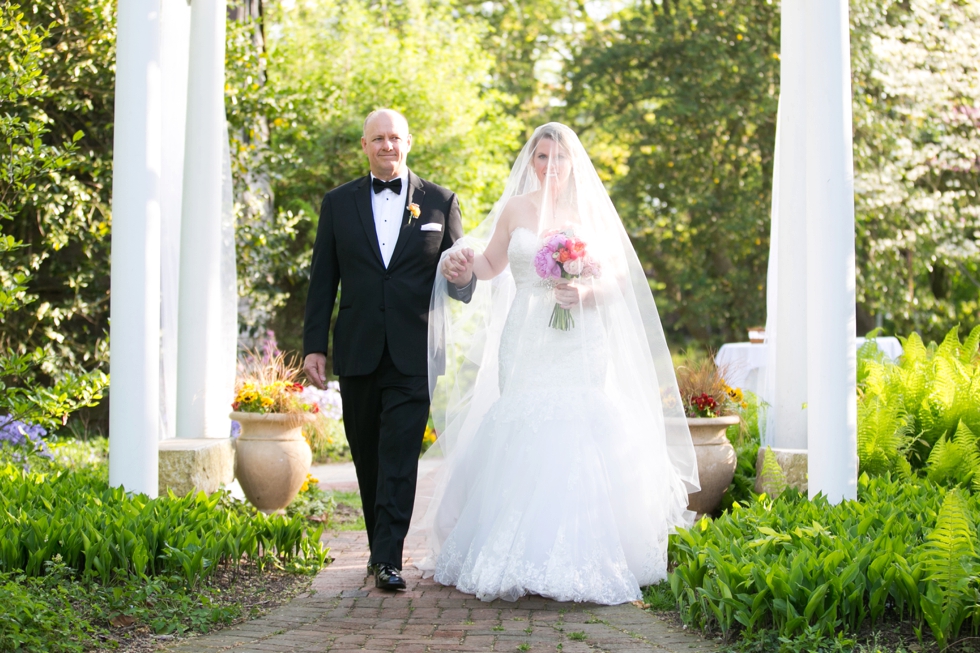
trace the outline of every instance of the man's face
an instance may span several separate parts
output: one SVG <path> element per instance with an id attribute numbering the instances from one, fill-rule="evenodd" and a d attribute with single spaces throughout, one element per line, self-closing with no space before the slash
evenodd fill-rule
<path id="1" fill-rule="evenodd" d="M 407 154 L 411 151 L 412 140 L 406 121 L 396 114 L 387 112 L 382 112 L 377 114 L 368 121 L 361 141 L 362 149 L 368 157 L 372 174 L 383 180 L 389 180 L 401 175 L 406 167 Z"/>

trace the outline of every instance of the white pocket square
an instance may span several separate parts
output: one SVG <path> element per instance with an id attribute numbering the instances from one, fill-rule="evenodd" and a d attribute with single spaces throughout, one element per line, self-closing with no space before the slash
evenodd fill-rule
<path id="1" fill-rule="evenodd" d="M 442 231 L 443 225 L 438 223 L 425 223 L 420 226 L 420 231 Z"/>

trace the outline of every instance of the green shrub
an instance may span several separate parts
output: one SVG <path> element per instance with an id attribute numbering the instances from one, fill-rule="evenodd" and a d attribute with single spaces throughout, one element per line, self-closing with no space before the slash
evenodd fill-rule
<path id="1" fill-rule="evenodd" d="M 966 626 L 975 634 L 980 626 L 980 606 L 977 602 L 977 524 L 980 513 L 980 498 L 916 479 L 870 478 L 865 474 L 859 481 L 859 501 L 830 505 L 822 496 L 810 501 L 790 488 L 777 500 L 762 498 L 745 507 L 737 506 L 717 520 L 704 520 L 672 536 L 670 552 L 675 568 L 669 579 L 683 619 L 692 626 L 718 628 L 728 637 L 739 631 L 744 639 L 769 631 L 789 642 L 799 638 L 831 640 L 841 634 L 856 634 L 863 625 L 873 626 L 885 617 L 912 620 L 921 639 L 930 632 L 942 648 Z"/>

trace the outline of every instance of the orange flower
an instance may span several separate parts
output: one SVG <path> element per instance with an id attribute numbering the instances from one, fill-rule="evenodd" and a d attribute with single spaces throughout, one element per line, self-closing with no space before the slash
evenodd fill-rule
<path id="1" fill-rule="evenodd" d="M 407 208 L 413 219 L 417 219 L 420 215 L 420 209 L 419 205 L 413 202 L 407 206 Z"/>
<path id="2" fill-rule="evenodd" d="M 566 249 L 561 249 L 558 253 L 558 259 L 557 259 L 559 263 L 564 263 L 572 258 L 571 252 Z"/>
<path id="3" fill-rule="evenodd" d="M 585 254 L 586 249 L 586 245 L 583 241 L 576 239 L 570 239 L 565 243 L 570 253 L 570 258 L 575 259 L 579 258 Z"/>

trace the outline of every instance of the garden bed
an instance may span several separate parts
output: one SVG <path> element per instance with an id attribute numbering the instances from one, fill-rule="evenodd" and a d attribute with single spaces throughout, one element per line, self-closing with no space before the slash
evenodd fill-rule
<path id="1" fill-rule="evenodd" d="M 183 635 L 205 632 L 256 617 L 308 587 L 311 575 L 328 562 L 328 552 L 319 541 L 324 527 L 299 514 L 266 516 L 222 491 L 208 495 L 151 499 L 107 486 L 104 441 L 55 446 L 52 460 L 31 450 L 1 451 L 9 459 L 0 462 L 0 650 L 75 652 L 98 650 L 150 650 Z"/>

